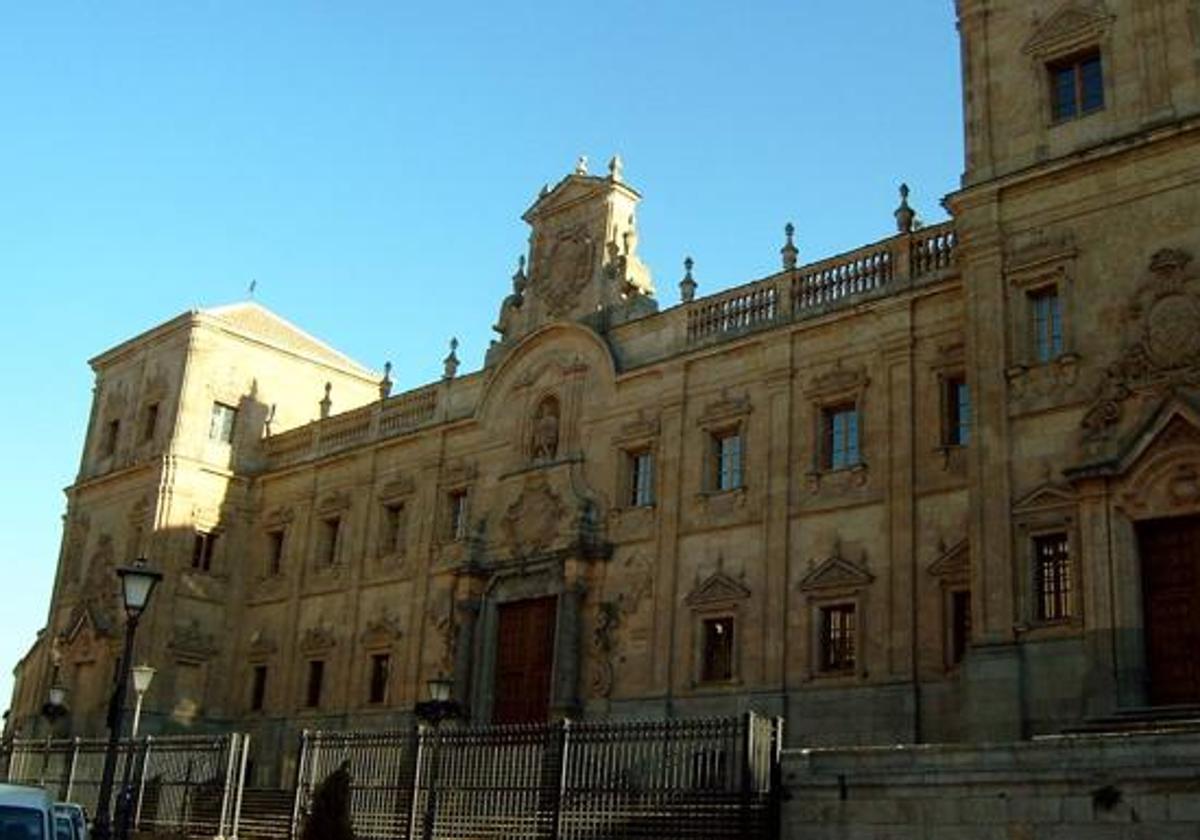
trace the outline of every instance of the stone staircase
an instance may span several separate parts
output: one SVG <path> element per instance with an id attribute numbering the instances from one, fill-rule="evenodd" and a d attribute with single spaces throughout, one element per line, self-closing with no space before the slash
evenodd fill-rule
<path id="1" fill-rule="evenodd" d="M 1067 735 L 1138 734 L 1153 734 L 1169 732 L 1200 732 L 1200 705 L 1186 705 L 1150 707 L 1136 707 L 1119 710 L 1112 715 L 1086 719 L 1082 724 L 1064 730 L 1062 734 Z"/>

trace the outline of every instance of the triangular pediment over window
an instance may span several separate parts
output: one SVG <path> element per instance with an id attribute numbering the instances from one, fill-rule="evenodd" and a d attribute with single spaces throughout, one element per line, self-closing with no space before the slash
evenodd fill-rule
<path id="1" fill-rule="evenodd" d="M 1070 2 L 1061 7 L 1038 25 L 1033 34 L 1025 44 L 1024 51 L 1029 54 L 1043 56 L 1065 52 L 1097 41 L 1112 20 L 1112 15 L 1099 3 Z"/>
<path id="2" fill-rule="evenodd" d="M 832 556 L 811 569 L 800 582 L 799 587 L 802 591 L 835 588 L 867 586 L 875 579 L 868 571 L 840 556 Z"/>
<path id="3" fill-rule="evenodd" d="M 717 571 L 695 587 L 685 600 L 686 604 L 693 607 L 732 602 L 747 599 L 750 595 L 750 590 L 743 584 L 722 571 Z"/>
<path id="4" fill-rule="evenodd" d="M 936 577 L 945 579 L 966 577 L 969 572 L 970 561 L 968 541 L 964 538 L 949 547 L 944 549 L 927 569 L 928 573 Z"/>
<path id="5" fill-rule="evenodd" d="M 1073 507 L 1077 501 L 1075 493 L 1068 487 L 1050 482 L 1045 482 L 1016 501 L 1013 506 L 1013 513 L 1017 514 L 1037 512 L 1056 508 Z"/>

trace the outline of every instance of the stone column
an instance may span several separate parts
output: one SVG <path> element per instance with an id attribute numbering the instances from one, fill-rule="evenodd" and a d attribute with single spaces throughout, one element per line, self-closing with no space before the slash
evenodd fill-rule
<path id="1" fill-rule="evenodd" d="M 586 584 L 580 580 L 568 581 L 559 596 L 556 624 L 553 677 L 551 697 L 551 715 L 556 718 L 574 716 L 580 708 L 580 678 L 582 651 L 581 607 L 586 591 Z"/>
<path id="2" fill-rule="evenodd" d="M 456 602 L 455 608 L 458 624 L 453 674 L 454 686 L 454 699 L 463 704 L 465 713 L 470 714 L 472 679 L 475 644 L 475 630 L 480 608 L 479 599 L 470 597 Z"/>

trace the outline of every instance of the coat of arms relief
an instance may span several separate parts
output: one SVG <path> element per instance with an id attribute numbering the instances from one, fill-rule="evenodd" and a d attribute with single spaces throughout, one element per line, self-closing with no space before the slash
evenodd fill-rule
<path id="1" fill-rule="evenodd" d="M 562 317 L 576 305 L 583 290 L 592 278 L 595 250 L 595 244 L 585 225 L 580 224 L 559 232 L 555 238 L 545 246 L 546 250 L 539 259 L 535 271 L 534 287 L 546 305 L 550 314 L 555 317 Z"/>

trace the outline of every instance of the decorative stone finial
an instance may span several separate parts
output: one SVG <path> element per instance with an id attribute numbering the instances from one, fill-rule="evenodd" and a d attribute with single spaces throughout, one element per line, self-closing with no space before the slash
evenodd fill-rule
<path id="1" fill-rule="evenodd" d="M 588 159 L 586 155 L 580 155 L 576 163 L 574 174 L 579 175 L 588 175 Z"/>
<path id="2" fill-rule="evenodd" d="M 623 178 L 623 161 L 619 155 L 615 155 L 609 160 L 608 167 L 610 180 L 614 182 L 622 182 Z"/>
<path id="3" fill-rule="evenodd" d="M 459 364 L 459 360 L 456 354 L 458 345 L 458 341 L 456 337 L 452 337 L 450 341 L 450 352 L 444 360 L 444 370 L 443 379 L 448 381 L 455 377 Z"/>
<path id="4" fill-rule="evenodd" d="M 899 233 L 908 234 L 912 233 L 916 214 L 908 204 L 909 188 L 906 183 L 902 183 L 899 188 L 899 192 L 901 199 L 900 205 L 894 212 Z"/>
<path id="5" fill-rule="evenodd" d="M 541 188 L 538 195 L 539 199 L 549 194 L 550 190 L 548 184 L 544 183 Z"/>
<path id="6" fill-rule="evenodd" d="M 520 255 L 518 259 L 518 266 L 516 271 L 512 277 L 513 287 L 513 293 L 518 296 L 522 294 L 526 285 L 527 279 L 525 271 L 526 263 L 526 256 Z"/>
<path id="7" fill-rule="evenodd" d="M 332 402 L 331 397 L 332 383 L 327 381 L 324 387 L 324 396 L 319 404 L 320 408 L 320 417 L 324 419 L 330 416 Z"/>
<path id="8" fill-rule="evenodd" d="M 390 395 L 393 384 L 390 375 L 392 368 L 392 362 L 386 361 L 384 368 L 384 375 L 379 384 L 379 391 L 381 400 L 387 399 Z"/>
<path id="9" fill-rule="evenodd" d="M 684 259 L 685 275 L 679 284 L 682 303 L 688 303 L 694 300 L 697 284 L 693 277 L 692 272 L 694 265 L 694 260 L 689 256 Z"/>
<path id="10" fill-rule="evenodd" d="M 794 243 L 794 239 L 795 229 L 793 224 L 789 222 L 784 226 L 786 240 L 784 245 L 781 249 L 782 263 L 784 270 L 791 270 L 796 267 L 798 254 L 798 250 Z"/>

